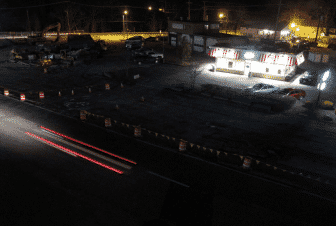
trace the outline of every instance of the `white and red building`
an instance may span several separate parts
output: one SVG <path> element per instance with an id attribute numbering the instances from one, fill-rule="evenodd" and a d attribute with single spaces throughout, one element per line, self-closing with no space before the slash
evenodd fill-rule
<path id="1" fill-rule="evenodd" d="M 297 66 L 304 62 L 304 57 L 303 53 L 296 54 L 280 52 L 270 52 L 251 49 L 245 48 L 231 48 L 216 46 L 210 46 L 209 56 L 216 58 L 215 68 L 214 66 L 215 71 L 220 71 L 230 73 L 239 74 L 243 76 L 256 77 L 261 77 L 280 80 L 286 80 L 286 77 L 293 75 Z"/>

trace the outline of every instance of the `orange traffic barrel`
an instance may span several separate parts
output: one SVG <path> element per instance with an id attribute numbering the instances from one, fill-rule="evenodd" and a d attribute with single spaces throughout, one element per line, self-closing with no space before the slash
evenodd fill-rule
<path id="1" fill-rule="evenodd" d="M 108 90 L 110 90 L 110 86 L 107 82 L 105 85 L 105 89 Z"/>
<path id="2" fill-rule="evenodd" d="M 8 89 L 5 89 L 4 91 L 4 95 L 7 96 L 9 95 L 9 93 Z"/>
<path id="3" fill-rule="evenodd" d="M 25 101 L 25 94 L 20 94 L 20 99 L 21 101 Z"/>
<path id="4" fill-rule="evenodd" d="M 84 110 L 80 110 L 80 119 L 82 120 L 86 120 L 86 111 Z"/>
<path id="5" fill-rule="evenodd" d="M 111 119 L 110 118 L 106 118 L 105 121 L 105 127 L 111 127 Z"/>
<path id="6" fill-rule="evenodd" d="M 251 159 L 250 158 L 246 158 L 244 159 L 243 168 L 245 169 L 249 169 L 251 164 Z"/>
<path id="7" fill-rule="evenodd" d="M 39 98 L 42 99 L 44 98 L 44 93 L 45 92 L 41 91 L 39 93 Z"/>
<path id="8" fill-rule="evenodd" d="M 134 130 L 134 136 L 137 137 L 141 137 L 141 126 L 136 126 Z"/>
<path id="9" fill-rule="evenodd" d="M 179 151 L 186 151 L 186 141 L 185 141 L 181 139 L 180 142 L 179 147 Z"/>

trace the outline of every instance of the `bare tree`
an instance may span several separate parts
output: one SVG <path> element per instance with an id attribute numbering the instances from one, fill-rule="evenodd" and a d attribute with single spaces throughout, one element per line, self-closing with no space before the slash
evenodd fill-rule
<path id="1" fill-rule="evenodd" d="M 33 24 L 34 30 L 35 32 L 40 31 L 42 31 L 41 24 L 39 18 L 36 16 L 34 16 L 34 26 Z"/>
<path id="2" fill-rule="evenodd" d="M 157 19 L 155 14 L 153 13 L 151 16 L 148 26 L 149 26 L 149 30 L 152 31 L 157 31 L 158 25 Z"/>
<path id="3" fill-rule="evenodd" d="M 97 11 L 94 7 L 91 11 L 91 19 L 90 24 L 91 24 L 90 28 L 91 32 L 96 32 L 96 28 L 97 24 L 96 26 L 97 20 Z"/>
<path id="4" fill-rule="evenodd" d="M 245 22 L 245 21 L 249 19 L 249 17 L 247 13 L 247 11 L 245 7 L 239 7 L 235 12 L 235 25 L 234 23 L 235 32 L 236 34 L 238 29 L 239 31 L 241 24 L 242 26 Z"/>

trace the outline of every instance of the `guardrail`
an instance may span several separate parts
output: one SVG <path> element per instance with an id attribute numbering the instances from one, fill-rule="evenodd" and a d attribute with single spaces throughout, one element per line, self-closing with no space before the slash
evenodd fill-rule
<path id="1" fill-rule="evenodd" d="M 110 32 L 98 33 L 82 32 L 78 32 L 74 31 L 76 32 L 60 32 L 60 35 L 79 34 L 89 34 L 93 36 L 126 36 L 130 37 L 135 36 L 162 36 L 168 36 L 168 32 Z M 3 38 L 9 39 L 12 38 L 27 38 L 28 35 L 36 35 L 42 32 L 0 32 L 0 39 Z M 48 32 L 47 31 L 46 36 L 56 36 L 58 32 Z"/>

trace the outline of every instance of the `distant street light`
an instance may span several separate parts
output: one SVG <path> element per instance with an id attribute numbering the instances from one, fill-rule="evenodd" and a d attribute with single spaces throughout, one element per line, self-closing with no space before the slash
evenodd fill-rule
<path id="1" fill-rule="evenodd" d="M 126 29 L 126 32 L 128 30 L 127 27 L 127 16 L 128 12 L 129 11 L 125 10 L 123 16 L 122 14 L 123 18 L 123 31 L 124 33 Z M 125 20 L 125 16 L 126 14 L 126 18 Z"/>
<path id="2" fill-rule="evenodd" d="M 152 7 L 150 6 L 149 5 L 148 10 L 152 10 Z"/>

